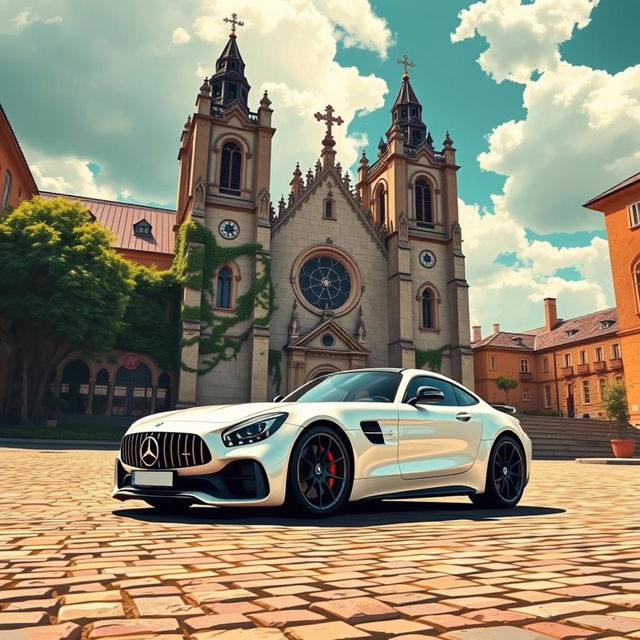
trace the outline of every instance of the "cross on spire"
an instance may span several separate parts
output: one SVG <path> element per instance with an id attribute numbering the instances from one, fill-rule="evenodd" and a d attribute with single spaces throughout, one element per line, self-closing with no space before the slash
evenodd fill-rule
<path id="1" fill-rule="evenodd" d="M 339 126 L 344 122 L 340 116 L 336 117 L 333 117 L 334 109 L 330 104 L 325 107 L 325 113 L 315 112 L 314 117 L 319 121 L 326 121 L 327 130 L 325 140 L 323 140 L 323 144 L 331 147 L 335 145 L 332 134 L 332 124 L 334 123 Z"/>
<path id="2" fill-rule="evenodd" d="M 243 22 L 237 19 L 237 15 L 235 12 L 231 14 L 231 19 L 226 17 L 223 20 L 224 22 L 231 23 L 232 27 L 231 28 L 231 37 L 235 37 L 236 26 L 244 26 Z"/>
<path id="3" fill-rule="evenodd" d="M 401 58 L 397 59 L 396 63 L 402 64 L 404 68 L 403 78 L 409 78 L 408 67 L 414 67 L 415 63 L 411 62 L 406 54 L 404 54 Z"/>

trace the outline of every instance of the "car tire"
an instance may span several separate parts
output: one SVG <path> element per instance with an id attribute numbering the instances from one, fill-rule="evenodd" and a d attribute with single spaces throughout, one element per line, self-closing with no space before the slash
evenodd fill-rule
<path id="1" fill-rule="evenodd" d="M 353 473 L 350 452 L 347 444 L 343 438 L 331 428 L 320 425 L 305 430 L 295 443 L 290 458 L 287 479 L 287 505 L 298 514 L 307 517 L 326 517 L 336 513 L 348 502 L 353 482 Z"/>
<path id="2" fill-rule="evenodd" d="M 165 498 L 160 498 L 156 499 L 146 499 L 145 502 L 152 507 L 159 513 L 166 514 L 180 514 L 185 513 L 192 506 L 193 502 L 185 500 Z"/>
<path id="3" fill-rule="evenodd" d="M 513 436 L 502 436 L 495 443 L 490 454 L 487 470 L 485 492 L 481 494 L 473 494 L 469 497 L 474 505 L 484 508 L 514 508 L 521 499 L 525 487 L 526 467 L 526 459 L 521 446 Z"/>

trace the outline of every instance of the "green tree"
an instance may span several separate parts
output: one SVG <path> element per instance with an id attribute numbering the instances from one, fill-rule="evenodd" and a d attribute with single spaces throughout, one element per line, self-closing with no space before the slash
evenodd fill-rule
<path id="1" fill-rule="evenodd" d="M 509 401 L 509 391 L 518 387 L 518 383 L 513 377 L 509 376 L 498 376 L 495 381 L 497 387 L 501 390 L 505 392 L 505 396 L 507 404 Z"/>
<path id="2" fill-rule="evenodd" d="M 10 329 L 16 339 L 16 354 L 19 372 L 18 381 L 21 419 L 27 423 L 39 416 L 47 378 L 51 370 L 70 349 L 82 349 L 88 352 L 110 350 L 122 325 L 122 319 L 134 285 L 132 267 L 115 252 L 111 245 L 112 235 L 103 227 L 93 222 L 90 213 L 79 204 L 61 197 L 49 200 L 37 196 L 22 203 L 0 221 L 0 315 L 10 322 Z"/>
<path id="3" fill-rule="evenodd" d="M 603 388 L 601 394 L 601 405 L 608 419 L 615 423 L 616 427 L 616 435 L 618 439 L 623 439 L 629 423 L 629 413 L 625 385 L 622 380 L 615 380 L 606 384 Z"/>

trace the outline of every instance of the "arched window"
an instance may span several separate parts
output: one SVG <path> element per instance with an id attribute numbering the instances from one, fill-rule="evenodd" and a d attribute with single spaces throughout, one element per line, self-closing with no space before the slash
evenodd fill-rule
<path id="1" fill-rule="evenodd" d="M 323 217 L 326 219 L 334 219 L 333 210 L 333 200 L 329 199 L 328 199 L 324 201 L 324 206 Z"/>
<path id="2" fill-rule="evenodd" d="M 636 309 L 639 314 L 640 312 L 640 258 L 637 259 L 632 269 L 633 282 L 636 300 Z"/>
<path id="3" fill-rule="evenodd" d="M 232 195 L 240 195 L 240 187 L 242 156 L 242 152 L 239 146 L 233 142 L 228 142 L 223 146 L 221 157 L 220 186 L 220 192 Z"/>
<path id="4" fill-rule="evenodd" d="M 221 308 L 231 308 L 231 302 L 232 280 L 233 275 L 230 267 L 224 265 L 218 272 L 216 290 L 216 307 Z"/>
<path id="5" fill-rule="evenodd" d="M 434 298 L 433 293 L 429 289 L 425 289 L 422 294 L 422 328 L 434 328 Z"/>
<path id="6" fill-rule="evenodd" d="M 376 202 L 377 223 L 381 226 L 385 225 L 386 221 L 386 195 L 384 187 L 381 184 L 377 191 Z"/>
<path id="7" fill-rule="evenodd" d="M 416 181 L 415 186 L 415 216 L 418 225 L 423 226 L 433 227 L 434 222 L 433 218 L 432 199 L 431 189 L 427 181 L 421 178 Z"/>
<path id="8" fill-rule="evenodd" d="M 5 179 L 4 184 L 2 195 L 2 205 L 0 209 L 4 209 L 8 207 L 10 199 L 12 186 L 12 176 L 11 171 L 7 170 L 5 175 Z"/>

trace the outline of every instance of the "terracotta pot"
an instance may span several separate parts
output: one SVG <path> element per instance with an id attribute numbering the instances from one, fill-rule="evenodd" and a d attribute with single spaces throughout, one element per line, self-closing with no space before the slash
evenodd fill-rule
<path id="1" fill-rule="evenodd" d="M 629 458 L 633 457 L 635 449 L 635 440 L 613 439 L 610 441 L 611 445 L 614 456 L 618 458 Z"/>

